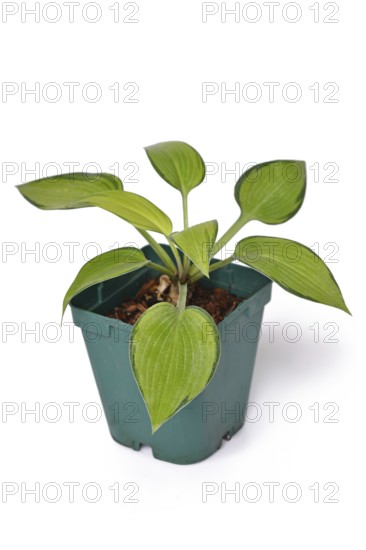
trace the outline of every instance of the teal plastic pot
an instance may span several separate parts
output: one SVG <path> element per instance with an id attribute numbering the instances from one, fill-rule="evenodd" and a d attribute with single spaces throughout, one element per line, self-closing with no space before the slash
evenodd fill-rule
<path id="1" fill-rule="evenodd" d="M 213 272 L 210 280 L 202 279 L 201 285 L 219 287 L 246 299 L 219 324 L 221 343 L 221 358 L 214 375 L 204 390 L 190 403 L 173 416 L 153 436 L 147 410 L 133 375 L 129 359 L 129 342 L 132 326 L 121 321 L 103 316 L 125 299 L 134 295 L 147 280 L 157 276 L 157 272 L 147 267 L 93 286 L 78 294 L 71 302 L 74 323 L 81 328 L 111 435 L 119 443 L 137 450 L 143 445 L 151 446 L 154 458 L 178 464 L 190 464 L 203 460 L 220 448 L 223 439 L 229 439 L 243 426 L 250 388 L 264 307 L 271 297 L 271 281 L 252 269 L 232 264 Z M 142 249 L 146 257 L 156 262 L 160 261 L 149 245 Z"/>

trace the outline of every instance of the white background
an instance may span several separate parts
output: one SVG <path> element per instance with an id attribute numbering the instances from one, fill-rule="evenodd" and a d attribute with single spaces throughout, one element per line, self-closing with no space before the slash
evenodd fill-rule
<path id="1" fill-rule="evenodd" d="M 2 403 L 13 403 L 14 414 L 0 417 L 0 478 L 3 502 L 5 482 L 20 489 L 1 504 L 3 548 L 103 548 L 154 545 L 165 548 L 249 546 L 259 548 L 289 549 L 363 547 L 364 535 L 361 512 L 365 497 L 364 400 L 365 370 L 361 363 L 363 280 L 356 222 L 363 212 L 364 92 L 362 83 L 365 9 L 361 2 L 339 2 L 338 22 L 324 23 L 334 8 L 319 2 L 319 20 L 316 24 L 314 2 L 301 2 L 302 14 L 296 23 L 296 8 L 280 3 L 270 24 L 268 8 L 259 2 L 237 22 L 232 14 L 222 23 L 220 10 L 203 22 L 201 2 L 190 0 L 183 2 L 138 0 L 137 23 L 122 22 L 135 8 L 120 2 L 120 23 L 114 22 L 113 2 L 102 4 L 100 21 L 89 23 L 98 13 L 75 7 L 75 21 L 71 23 L 66 5 L 48 6 L 38 23 L 18 3 L 10 3 L 0 25 L 2 98 L 0 102 L 1 226 L 1 324 L 2 330 L 0 395 Z M 60 307 L 64 292 L 86 259 L 117 244 L 144 243 L 134 229 L 108 213 L 94 209 L 48 212 L 38 210 L 23 200 L 13 186 L 40 176 L 26 171 L 41 170 L 51 161 L 67 172 L 68 163 L 97 163 L 106 171 L 119 162 L 121 178 L 129 174 L 128 162 L 138 166 L 137 181 L 124 186 L 153 200 L 181 227 L 180 196 L 154 174 L 142 146 L 173 139 L 190 142 L 207 161 L 227 168 L 279 158 L 306 159 L 309 179 L 305 203 L 298 215 L 283 226 L 264 226 L 254 221 L 241 233 L 286 236 L 313 247 L 329 263 L 353 316 L 294 297 L 275 287 L 263 321 L 278 324 L 273 343 L 266 328 L 260 341 L 250 399 L 263 414 L 257 422 L 251 422 L 207 461 L 191 466 L 178 466 L 154 460 L 148 447 L 137 453 L 112 441 L 104 418 L 92 423 L 82 407 L 99 399 L 80 332 L 71 343 L 67 325 L 58 339 L 43 329 L 60 321 Z M 222 233 L 239 213 L 233 198 L 234 174 L 225 175 L 221 169 L 190 195 L 190 223 L 218 218 Z M 55 483 L 63 489 L 60 501 L 53 503 L 22 493 L 22 487 Z M 81 490 L 89 482 L 101 489 L 101 499 L 95 503 L 88 502 Z M 100 101 L 92 102 L 80 92 L 92 81 L 103 91 Z M 62 418 L 53 424 L 42 407 L 51 402 L 60 405 Z M 138 485 L 137 503 L 122 502 L 131 490 L 122 488 L 128 481 Z M 252 82 L 263 96 L 255 103 L 241 91 Z M 202 502 L 203 484 L 209 482 L 219 491 Z M 124 102 L 131 82 L 138 86 L 135 103 Z M 218 92 L 203 101 L 202 88 L 209 81 Z M 65 402 L 78 402 L 74 422 L 70 422 Z M 232 89 L 237 81 L 241 96 L 219 95 L 224 86 Z M 244 493 L 249 482 L 263 492 L 254 504 L 252 492 Z M 295 494 L 284 486 L 292 482 L 301 492 L 298 502 L 288 502 Z M 22 409 L 40 406 L 39 423 L 33 414 L 21 416 Z M 333 88 L 322 89 L 330 82 L 340 87 L 330 103 L 324 101 Z M 66 482 L 80 483 L 70 504 Z M 264 82 L 279 82 L 272 102 Z M 72 103 L 65 82 L 79 83 Z M 20 92 L 34 87 L 39 83 L 40 99 Z M 288 420 L 296 411 L 287 404 L 295 403 L 302 416 L 296 423 Z M 291 103 L 293 88 L 285 88 L 294 82 L 302 97 Z M 336 181 L 329 181 L 329 162 L 337 165 Z M 116 103 L 110 86 L 119 82 L 121 95 Z M 51 81 L 63 95 L 52 103 Z M 268 402 L 276 403 L 274 422 L 270 422 Z M 111 486 L 118 483 L 122 489 L 117 504 Z M 273 500 L 269 496 L 268 481 L 277 483 Z M 39 324 L 40 338 L 25 332 Z M 73 262 L 66 243 L 76 242 Z M 239 498 L 224 492 L 236 486 L 240 491 Z M 247 22 L 254 19 L 259 5 L 263 16 L 255 23 Z M 334 486 L 338 488 L 332 502 L 327 502 Z M 314 484 L 319 484 L 319 503 L 315 498 Z M 319 342 L 315 336 L 314 323 L 319 323 Z M 319 83 L 320 97 L 315 96 L 314 83 Z M 330 423 L 325 416 L 335 410 Z"/>

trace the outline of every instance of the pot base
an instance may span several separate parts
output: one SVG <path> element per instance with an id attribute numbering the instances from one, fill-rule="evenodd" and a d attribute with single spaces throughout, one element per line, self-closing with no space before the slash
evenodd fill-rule
<path id="1" fill-rule="evenodd" d="M 173 453 L 173 455 L 167 455 L 165 448 L 160 448 L 155 446 L 151 446 L 151 450 L 154 458 L 163 461 L 181 465 L 188 465 L 200 462 L 208 458 L 222 447 L 223 441 L 230 441 L 235 434 L 244 426 L 244 422 L 237 426 L 235 426 L 225 433 L 212 448 L 204 455 L 201 454 L 199 459 L 192 459 L 188 456 L 181 457 Z M 111 434 L 113 440 L 120 445 L 138 451 L 145 445 L 140 442 L 126 439 L 122 441 L 117 439 Z"/>

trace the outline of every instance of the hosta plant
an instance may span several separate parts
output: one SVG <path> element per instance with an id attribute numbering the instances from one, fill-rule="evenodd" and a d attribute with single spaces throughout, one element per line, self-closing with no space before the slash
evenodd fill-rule
<path id="1" fill-rule="evenodd" d="M 133 225 L 153 248 L 160 261 L 156 263 L 149 261 L 138 248 L 126 247 L 106 252 L 87 262 L 81 269 L 67 291 L 63 303 L 63 312 L 74 296 L 92 285 L 127 273 L 147 265 L 165 276 L 170 285 L 170 302 L 163 301 L 147 309 L 134 326 L 130 346 L 130 360 L 133 371 L 150 416 L 153 432 L 202 391 L 213 375 L 220 356 L 220 339 L 216 324 L 206 311 L 198 307 L 186 306 L 188 286 L 230 262 L 238 261 L 262 273 L 288 291 L 303 298 L 338 308 L 349 313 L 337 283 L 327 266 L 310 248 L 289 239 L 255 235 L 237 240 L 234 253 L 223 260 L 212 262 L 214 256 L 250 221 L 255 220 L 268 224 L 280 224 L 292 218 L 302 205 L 306 184 L 306 167 L 303 161 L 285 160 L 268 162 L 254 166 L 242 174 L 235 186 L 234 195 L 240 210 L 239 216 L 223 235 L 218 238 L 218 221 L 210 220 L 189 227 L 188 214 L 188 196 L 205 178 L 205 164 L 197 151 L 185 142 L 171 141 L 146 147 L 147 156 L 158 174 L 182 195 L 183 229 L 173 232 L 173 224 L 169 216 L 147 199 L 124 189 L 122 181 L 115 175 L 75 173 L 46 178 L 20 185 L 18 189 L 27 200 L 41 209 L 72 209 L 95 206 L 107 210 Z M 151 233 L 162 234 L 172 250 L 169 256 Z"/>

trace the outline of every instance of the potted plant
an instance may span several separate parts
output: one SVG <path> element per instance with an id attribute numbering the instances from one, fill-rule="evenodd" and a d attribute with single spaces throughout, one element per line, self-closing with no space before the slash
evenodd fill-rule
<path id="1" fill-rule="evenodd" d="M 268 162 L 253 167 L 242 174 L 235 186 L 235 197 L 240 209 L 239 217 L 221 237 L 217 239 L 218 223 L 214 219 L 190 227 L 188 221 L 188 194 L 205 179 L 205 166 L 199 152 L 184 142 L 172 141 L 148 146 L 145 151 L 153 167 L 163 179 L 182 194 L 184 229 L 174 232 L 170 218 L 151 202 L 141 196 L 124 190 L 121 180 L 114 175 L 74 173 L 41 179 L 17 187 L 29 202 L 42 209 L 66 209 L 97 206 L 114 214 L 133 225 L 148 242 L 146 248 L 125 247 L 101 254 L 84 265 L 67 291 L 63 303 L 63 311 L 71 303 L 74 321 L 81 327 L 111 433 L 118 442 L 138 450 L 143 443 L 151 446 L 155 457 L 180 464 L 197 462 L 212 454 L 221 444 L 223 438 L 229 438 L 243 425 L 258 339 L 252 330 L 260 327 L 264 305 L 269 301 L 272 281 L 298 296 L 349 312 L 336 281 L 325 263 L 311 250 L 298 242 L 276 237 L 256 236 L 245 237 L 237 242 L 234 253 L 223 259 L 213 258 L 249 221 L 256 220 L 269 224 L 280 224 L 294 216 L 301 206 L 305 195 L 306 169 L 304 162 L 287 160 Z M 138 318 L 134 325 L 110 313 L 119 303 L 132 304 Z M 168 244 L 159 244 L 150 232 L 163 234 Z M 212 314 L 219 302 L 221 317 L 214 319 Z M 125 314 L 129 306 L 116 307 Z M 232 264 L 236 260 L 248 267 Z M 196 298 L 197 293 L 204 296 L 201 301 Z M 144 295 L 144 304 L 136 299 Z"/>

